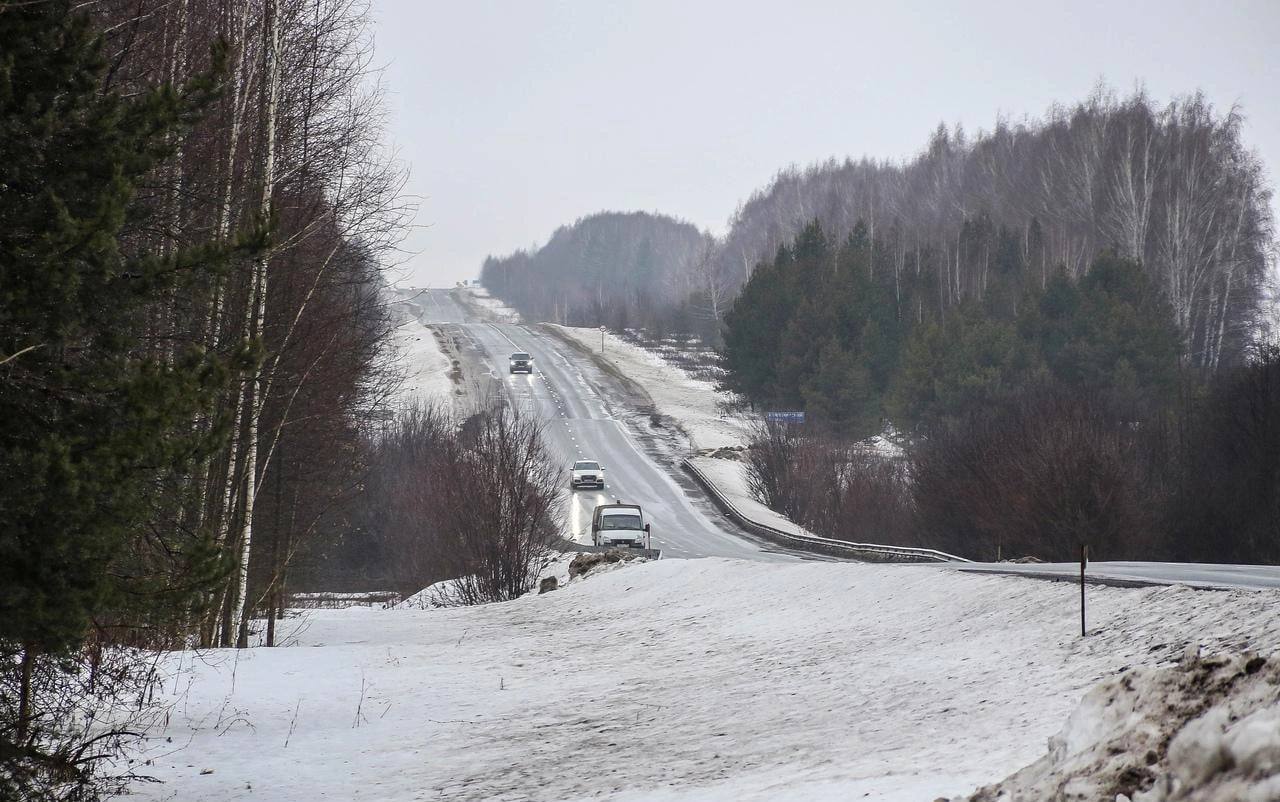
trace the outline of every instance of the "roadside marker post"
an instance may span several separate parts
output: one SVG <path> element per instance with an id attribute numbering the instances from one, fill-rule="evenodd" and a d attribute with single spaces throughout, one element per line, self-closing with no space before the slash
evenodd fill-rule
<path id="1" fill-rule="evenodd" d="M 1088 556 L 1088 548 L 1087 544 L 1081 544 L 1080 553 L 1080 587 L 1081 609 L 1081 633 L 1082 637 L 1087 636 L 1086 621 L 1085 592 L 1085 574 Z"/>
<path id="2" fill-rule="evenodd" d="M 602 356 L 605 352 L 605 335 L 606 329 L 604 325 L 600 326 L 601 342 L 601 350 Z"/>

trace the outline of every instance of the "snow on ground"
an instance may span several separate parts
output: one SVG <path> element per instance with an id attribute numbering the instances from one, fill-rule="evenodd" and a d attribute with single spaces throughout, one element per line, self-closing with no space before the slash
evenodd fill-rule
<path id="1" fill-rule="evenodd" d="M 1173 662 L 1194 642 L 1211 651 L 1228 648 L 1274 649 L 1280 642 L 1276 592 L 1198 592 L 1185 588 L 1090 588 L 1091 636 L 1078 637 L 1078 589 L 1069 584 L 957 573 L 924 566 L 805 562 L 785 565 L 705 559 L 657 561 L 604 573 L 551 593 L 475 608 L 307 611 L 294 647 L 172 655 L 185 671 L 165 684 L 173 706 L 169 728 L 150 733 L 144 769 L 163 784 L 137 784 L 137 798 L 152 800 L 573 800 L 591 798 L 642 800 L 928 799 L 971 792 L 1037 760 L 1085 691 L 1124 668 Z"/>
<path id="2" fill-rule="evenodd" d="M 1048 754 L 1005 781 L 979 790 L 973 800 L 1028 799 L 1112 799 L 1139 802 L 1169 802 L 1192 799 L 1207 802 L 1270 802 L 1280 798 L 1280 652 L 1269 656 L 1238 654 L 1201 656 L 1191 653 L 1176 666 L 1132 669 L 1092 689 L 1049 743 Z"/>
<path id="3" fill-rule="evenodd" d="M 732 395 L 717 390 L 713 383 L 695 378 L 682 369 L 663 360 L 658 355 L 623 340 L 611 333 L 605 332 L 605 347 L 603 358 L 613 364 L 619 371 L 642 387 L 652 399 L 659 412 L 673 419 L 689 434 L 694 449 L 714 449 L 743 446 L 749 440 L 751 428 L 757 419 L 746 412 L 723 413 L 720 405 L 733 402 Z M 553 326 L 560 331 L 599 354 L 601 345 L 601 333 L 599 329 Z"/>
<path id="4" fill-rule="evenodd" d="M 458 387 L 452 377 L 453 367 L 452 360 L 443 350 L 435 335 L 434 329 L 420 322 L 413 299 L 419 291 L 411 289 L 390 289 L 389 302 L 401 321 L 393 331 L 389 347 L 403 380 L 393 399 L 394 406 L 402 408 L 417 400 L 451 399 Z"/>
<path id="5" fill-rule="evenodd" d="M 694 457 L 689 460 L 728 500 L 742 515 L 750 520 L 793 534 L 811 537 L 815 535 L 759 501 L 751 494 L 746 473 L 747 465 L 741 461 L 704 457 Z"/>
<path id="6" fill-rule="evenodd" d="M 453 369 L 451 360 L 441 349 L 431 329 L 415 320 L 411 320 L 400 325 L 393 332 L 393 346 L 404 381 L 396 395 L 396 405 L 404 407 L 414 400 L 449 399 L 454 394 L 456 386 L 450 375 Z"/>
<path id="7" fill-rule="evenodd" d="M 515 323 L 521 323 L 521 318 L 517 311 L 505 305 L 503 301 L 490 295 L 487 289 L 481 286 L 469 286 L 460 290 L 461 299 L 464 303 L 478 308 L 482 315 L 498 322 Z"/>

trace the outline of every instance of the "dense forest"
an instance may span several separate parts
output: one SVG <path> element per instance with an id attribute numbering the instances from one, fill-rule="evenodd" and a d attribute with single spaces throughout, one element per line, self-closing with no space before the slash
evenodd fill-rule
<path id="1" fill-rule="evenodd" d="M 1077 281 L 1060 266 L 1042 287 L 1038 268 L 1021 247 L 1025 233 L 1001 230 L 989 235 L 994 244 L 985 296 L 937 313 L 924 302 L 935 288 L 893 275 L 894 250 L 871 237 L 860 223 L 838 248 L 830 243 L 816 221 L 803 230 L 792 247 L 781 247 L 773 262 L 757 268 L 726 318 L 725 349 L 726 385 L 753 402 L 771 408 L 803 409 L 813 423 L 856 438 L 878 433 L 887 419 L 904 432 L 962 414 L 966 407 L 1008 389 L 1052 379 L 1077 392 L 1106 392 L 1137 410 L 1149 410 L 1175 391 L 1181 345 L 1171 310 L 1139 264 L 1108 250 L 1099 255 Z"/>
<path id="2" fill-rule="evenodd" d="M 857 541 L 929 546 L 972 558 L 994 560 L 1015 556 L 1070 561 L 1087 544 L 1096 559 L 1158 559 L 1221 562 L 1280 562 L 1280 357 L 1274 346 L 1256 340 L 1231 362 L 1208 372 L 1187 356 L 1175 312 L 1142 265 L 1107 248 L 1076 279 L 1060 266 L 1041 287 L 1034 262 L 1026 259 L 1020 232 L 999 230 L 985 296 L 943 310 L 921 312 L 915 284 L 897 285 L 890 269 L 894 250 L 877 241 L 860 222 L 837 249 L 814 221 L 770 263 L 757 267 L 725 321 L 726 384 L 761 407 L 805 410 L 804 425 L 771 424 L 756 437 L 748 457 L 755 490 L 768 504 L 823 535 Z M 897 429 L 901 455 L 889 455 L 866 446 L 866 436 Z"/>
<path id="3" fill-rule="evenodd" d="M 1081 276 L 1098 253 L 1107 248 L 1143 264 L 1171 306 L 1192 363 L 1210 368 L 1239 356 L 1256 322 L 1272 244 L 1270 196 L 1258 158 L 1241 144 L 1242 115 L 1234 109 L 1219 114 L 1198 94 L 1158 107 L 1142 92 L 1122 100 L 1100 90 L 1082 104 L 1054 108 L 1045 120 L 1015 125 L 1000 120 L 993 131 L 968 140 L 962 131 L 939 127 L 920 156 L 902 165 L 863 161 L 833 162 L 780 173 L 769 188 L 753 196 L 734 214 L 731 229 L 719 247 L 717 270 L 743 284 L 759 261 L 769 259 L 808 222 L 817 219 L 831 236 L 842 239 L 859 220 L 890 251 L 893 274 L 929 283 L 932 293 L 920 301 L 939 309 L 986 295 L 1001 229 L 1017 232 L 1025 258 L 1042 287 L 1060 266 L 1073 278 Z"/>
<path id="4" fill-rule="evenodd" d="M 570 325 L 609 325 L 619 329 L 637 325 L 660 328 L 668 325 L 685 330 L 698 330 L 700 320 L 718 320 L 727 297 L 702 293 L 696 276 L 710 264 L 712 240 L 692 225 L 666 216 L 638 212 L 626 213 L 602 212 L 557 229 L 546 244 L 532 252 L 520 251 L 504 257 L 488 257 L 483 264 L 480 281 L 493 293 L 521 312 L 527 319 L 552 321 Z"/>
<path id="5" fill-rule="evenodd" d="M 0 7 L 0 472 L 11 481 L 0 482 L 0 798 L 90 798 L 99 790 L 94 769 L 135 715 L 145 715 L 154 669 L 145 652 L 118 648 L 246 644 L 248 617 L 277 611 L 297 555 L 344 526 L 340 509 L 361 480 L 361 444 L 391 381 L 383 340 L 389 323 L 380 296 L 380 265 L 404 223 L 400 171 L 380 150 L 382 103 L 371 79 L 369 22 L 364 5 L 343 0 L 111 0 L 78 4 L 54 0 Z M 98 710 L 117 711 L 110 722 L 94 719 Z"/>

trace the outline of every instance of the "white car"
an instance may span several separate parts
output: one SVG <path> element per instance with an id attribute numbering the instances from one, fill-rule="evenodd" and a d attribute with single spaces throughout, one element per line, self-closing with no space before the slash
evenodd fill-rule
<path id="1" fill-rule="evenodd" d="M 587 460 L 578 460 L 572 466 L 570 483 L 571 489 L 577 489 L 585 487 L 591 487 L 597 489 L 605 489 L 604 470 L 598 462 Z"/>

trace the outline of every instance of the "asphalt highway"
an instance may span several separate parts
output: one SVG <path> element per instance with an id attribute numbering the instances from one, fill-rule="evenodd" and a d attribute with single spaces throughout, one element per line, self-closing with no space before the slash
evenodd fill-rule
<path id="1" fill-rule="evenodd" d="M 630 408 L 616 379 L 602 372 L 588 356 L 534 327 L 487 321 L 458 305 L 447 290 L 428 290 L 410 302 L 415 313 L 424 323 L 439 324 L 471 344 L 475 358 L 484 364 L 479 376 L 472 369 L 471 394 L 501 393 L 516 409 L 544 421 L 547 446 L 566 468 L 566 518 L 571 534 L 581 542 L 590 542 L 589 524 L 595 504 L 616 500 L 640 504 L 653 528 L 653 545 L 669 557 L 719 557 L 771 561 L 830 558 L 783 548 L 752 536 L 719 513 L 695 486 L 683 481 L 674 459 L 665 459 L 640 441 L 645 434 L 643 416 Z M 1183 584 L 1199 588 L 1280 589 L 1280 566 L 1147 562 L 1105 562 L 1089 562 L 1087 574 L 1091 582 L 1120 585 L 1158 585 Z M 1079 564 L 937 563 L 921 564 L 920 568 L 1007 574 L 1044 579 L 1071 580 L 1079 577 Z M 603 491 L 568 490 L 568 466 L 576 459 L 592 459 L 604 465 L 607 485 Z M 507 359 L 516 350 L 534 356 L 534 374 L 509 375 Z"/>
<path id="2" fill-rule="evenodd" d="M 618 397 L 617 380 L 603 373 L 590 360 L 571 347 L 531 327 L 507 323 L 484 322 L 467 313 L 445 290 L 428 290 L 414 300 L 420 321 L 445 325 L 471 341 L 486 363 L 488 384 L 473 379 L 472 392 L 502 392 L 515 410 L 543 421 L 546 446 L 565 468 L 565 516 L 570 532 L 579 542 L 590 543 L 589 520 L 596 504 L 617 501 L 639 504 L 652 528 L 652 547 L 661 549 L 665 558 L 718 557 L 770 561 L 831 558 L 794 552 L 752 537 L 711 507 L 708 501 L 679 481 L 676 467 L 662 464 L 640 440 L 635 428 L 644 426 L 642 419 L 627 421 L 628 411 Z M 577 459 L 593 459 L 603 465 L 607 484 L 603 491 L 568 489 L 568 467 Z M 518 350 L 533 356 L 534 373 L 510 375 L 507 357 Z"/>

